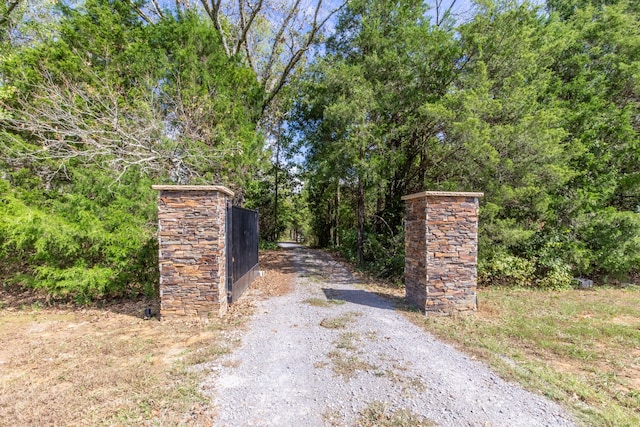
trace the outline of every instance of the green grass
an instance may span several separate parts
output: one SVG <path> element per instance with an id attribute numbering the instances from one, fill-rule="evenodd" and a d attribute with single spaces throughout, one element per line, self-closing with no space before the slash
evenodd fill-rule
<path id="1" fill-rule="evenodd" d="M 479 309 L 477 315 L 465 318 L 426 317 L 417 313 L 406 313 L 413 321 L 436 335 L 485 360 L 504 377 L 519 381 L 527 388 L 556 400 L 571 410 L 579 422 L 586 426 L 640 426 L 640 315 L 640 290 L 636 288 L 621 289 L 601 288 L 595 290 L 539 291 L 516 289 L 493 288 L 479 291 Z"/>

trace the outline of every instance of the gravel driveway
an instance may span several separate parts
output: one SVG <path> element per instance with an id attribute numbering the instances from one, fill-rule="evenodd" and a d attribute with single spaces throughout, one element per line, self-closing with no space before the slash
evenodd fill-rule
<path id="1" fill-rule="evenodd" d="M 435 426 L 573 426 L 571 419 L 561 407 L 516 385 L 503 381 L 480 362 L 473 360 L 415 326 L 396 311 L 390 301 L 359 288 L 347 269 L 322 252 L 300 247 L 290 247 L 297 276 L 294 290 L 286 295 L 258 301 L 256 312 L 242 338 L 242 343 L 234 352 L 210 366 L 212 373 L 203 386 L 209 390 L 218 412 L 217 426 L 369 426 L 378 425 Z"/>

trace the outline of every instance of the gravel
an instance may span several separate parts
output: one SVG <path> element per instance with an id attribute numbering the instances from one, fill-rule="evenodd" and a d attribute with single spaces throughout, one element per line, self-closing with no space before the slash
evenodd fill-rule
<path id="1" fill-rule="evenodd" d="M 396 311 L 390 301 L 359 288 L 347 269 L 322 252 L 300 247 L 291 248 L 297 275 L 294 290 L 286 295 L 256 301 L 257 309 L 242 337 L 242 344 L 232 353 L 208 365 L 211 373 L 202 387 L 210 394 L 218 412 L 217 426 L 330 426 L 381 425 L 500 426 L 573 426 L 571 419 L 559 405 L 501 379 L 484 365 L 436 339 L 413 324 Z"/>

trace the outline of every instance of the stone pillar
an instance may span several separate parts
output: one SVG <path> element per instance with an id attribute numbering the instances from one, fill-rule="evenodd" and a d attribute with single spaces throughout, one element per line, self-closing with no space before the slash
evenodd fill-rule
<path id="1" fill-rule="evenodd" d="M 429 191 L 410 195 L 401 198 L 406 202 L 405 233 L 405 281 L 407 301 L 425 312 L 445 315 L 470 314 L 476 311 L 477 261 L 478 198 L 484 196 L 482 193 L 444 192 Z"/>
<path id="2" fill-rule="evenodd" d="M 161 318 L 200 317 L 221 316 L 227 311 L 226 266 L 226 214 L 228 200 L 235 194 L 230 190 L 221 186 L 186 186 L 159 185 L 151 187 L 159 191 L 158 208 L 158 226 L 161 314 Z"/>

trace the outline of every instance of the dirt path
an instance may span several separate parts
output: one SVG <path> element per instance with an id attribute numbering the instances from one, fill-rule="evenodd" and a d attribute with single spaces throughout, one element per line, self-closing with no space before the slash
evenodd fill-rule
<path id="1" fill-rule="evenodd" d="M 359 288 L 349 272 L 325 253 L 304 248 L 290 248 L 293 263 L 287 268 L 296 272 L 295 288 L 288 294 L 258 301 L 256 312 L 237 351 L 209 366 L 213 372 L 203 386 L 210 392 L 219 413 L 217 426 L 401 426 L 572 426 L 572 422 L 559 406 L 502 380 L 484 366 L 434 338 L 409 322 L 394 309 L 391 302 Z"/>

